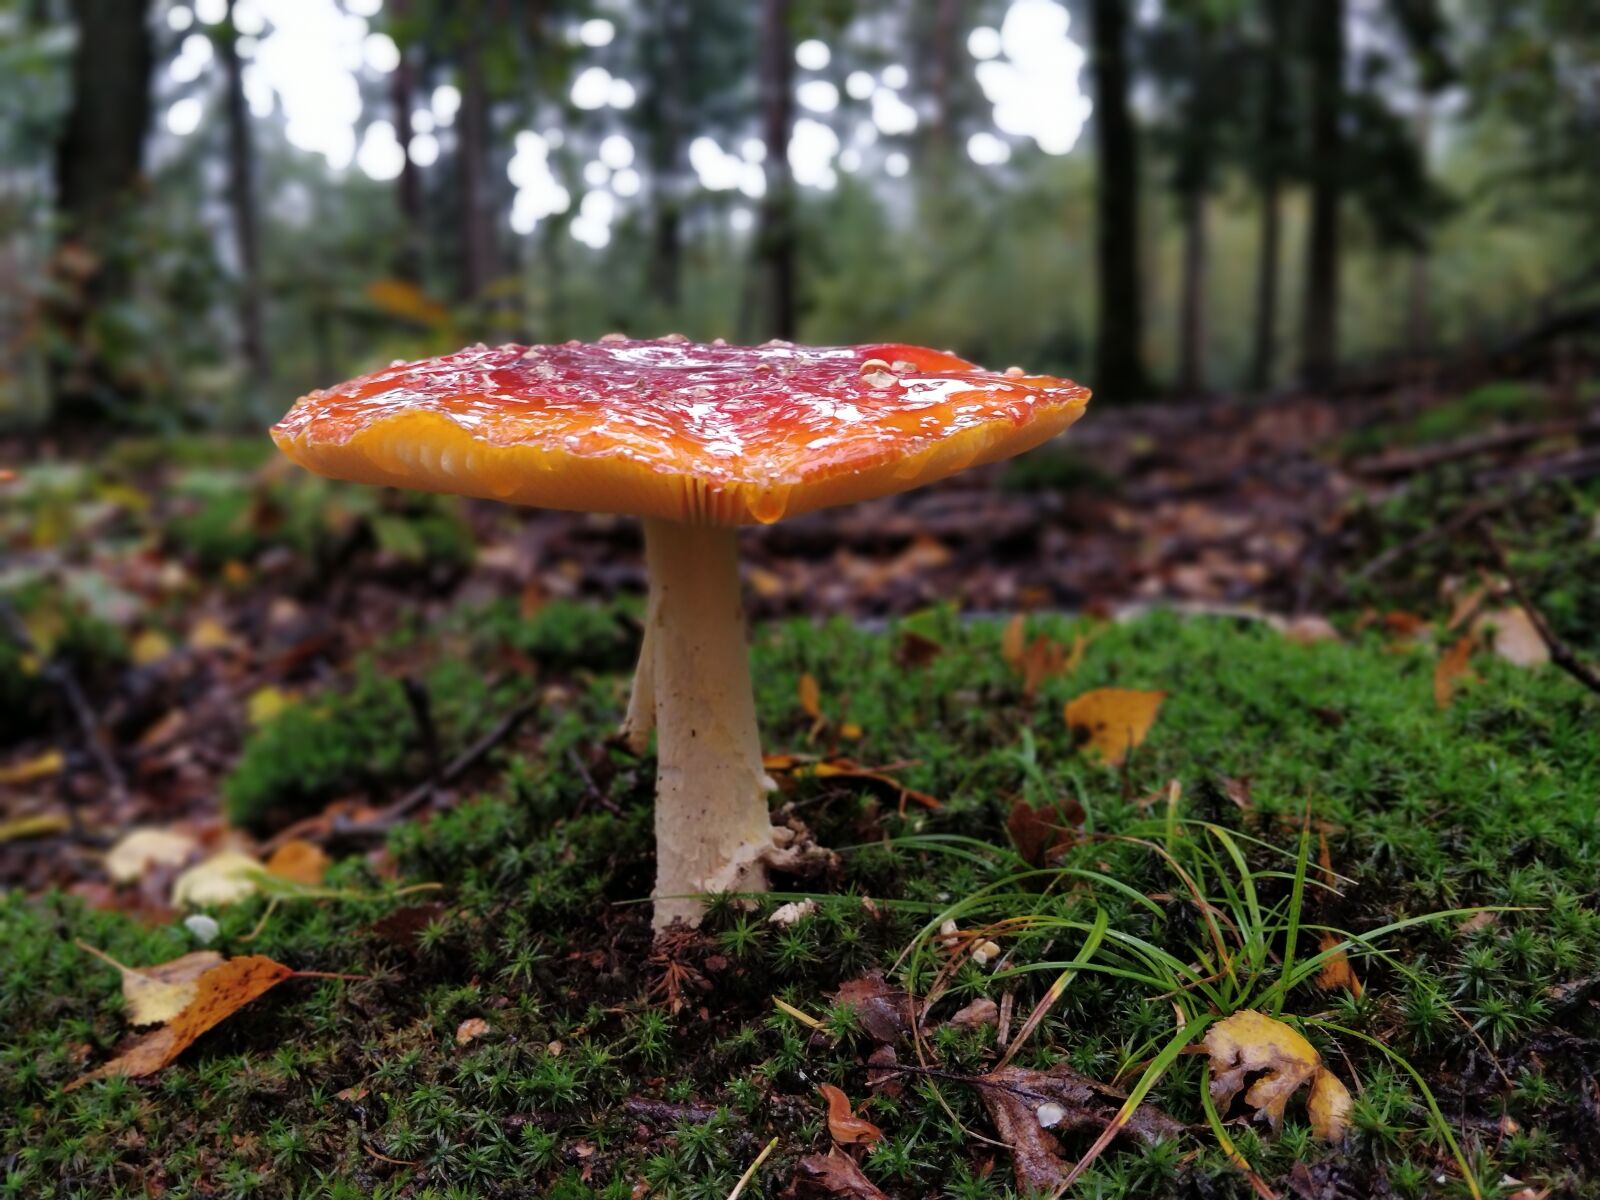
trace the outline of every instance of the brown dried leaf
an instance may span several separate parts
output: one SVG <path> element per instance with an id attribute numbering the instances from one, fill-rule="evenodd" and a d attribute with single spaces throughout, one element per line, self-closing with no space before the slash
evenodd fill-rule
<path id="1" fill-rule="evenodd" d="M 909 630 L 903 630 L 900 635 L 895 654 L 896 664 L 903 668 L 918 668 L 926 666 L 939 657 L 944 648 L 942 644 L 932 639 Z"/>
<path id="2" fill-rule="evenodd" d="M 1311 1084 L 1310 1114 L 1315 1134 L 1326 1140 L 1340 1140 L 1346 1131 L 1350 1099 L 1345 1087 L 1324 1065 L 1317 1051 L 1299 1032 L 1283 1022 L 1255 1010 L 1242 1010 L 1209 1027 L 1203 1040 L 1214 1072 L 1209 1091 L 1220 1110 L 1226 1110 L 1251 1075 L 1258 1076 L 1243 1096 L 1247 1105 L 1258 1110 L 1275 1131 L 1280 1127 L 1288 1099 L 1303 1086 Z M 1332 1082 L 1320 1082 L 1326 1075 Z"/>
<path id="3" fill-rule="evenodd" d="M 1020 797 L 1014 803 L 1007 822 L 1007 829 L 1020 855 L 1032 866 L 1043 867 L 1056 853 L 1073 844 L 1075 831 L 1085 818 L 1080 805 L 1074 800 L 1036 810 Z"/>
<path id="4" fill-rule="evenodd" d="M 1005 1066 L 979 1078 L 979 1094 L 1001 1139 L 1012 1151 L 1014 1172 L 1021 1191 L 1028 1193 L 1053 1192 L 1066 1176 L 1070 1167 L 1061 1157 L 1061 1147 L 1052 1130 L 1101 1132 L 1120 1107 L 1126 1096 L 1060 1064 L 1046 1072 Z M 1148 1144 L 1180 1135 L 1184 1126 L 1151 1105 L 1140 1104 L 1122 1132 Z"/>
<path id="5" fill-rule="evenodd" d="M 1326 960 L 1316 979 L 1316 985 L 1325 992 L 1344 988 L 1359 999 L 1363 993 L 1363 986 L 1353 970 L 1346 951 L 1340 950 Z M 1340 939 L 1331 933 L 1323 933 L 1320 940 L 1320 950 L 1327 951 L 1338 944 Z"/>
<path id="6" fill-rule="evenodd" d="M 874 971 L 842 984 L 832 997 L 835 1005 L 847 1005 L 853 1009 L 864 1031 L 878 1043 L 893 1044 L 912 1027 L 911 999 L 908 993 L 889 984 L 880 971 Z"/>
<path id="7" fill-rule="evenodd" d="M 269 874 L 312 887 L 320 885 L 330 864 L 330 859 L 322 849 L 315 844 L 302 839 L 290 839 L 279 846 L 266 861 L 264 867 Z"/>
<path id="8" fill-rule="evenodd" d="M 1434 674 L 1433 687 L 1436 706 L 1441 709 L 1448 707 L 1460 685 L 1474 678 L 1470 668 L 1470 660 L 1475 644 L 1475 636 L 1470 633 L 1455 641 L 1437 662 Z"/>
<path id="9" fill-rule="evenodd" d="M 1143 743 L 1155 721 L 1167 693 L 1163 691 L 1148 691 L 1124 688 L 1098 688 L 1081 695 L 1065 704 L 1064 715 L 1068 728 L 1086 735 L 1087 746 L 1100 755 L 1108 766 L 1118 766 L 1129 752 Z"/>
<path id="10" fill-rule="evenodd" d="M 888 1200 L 887 1195 L 868 1179 L 854 1160 L 835 1147 L 827 1155 L 813 1154 L 803 1157 L 796 1163 L 795 1174 L 784 1195 L 793 1200 Z"/>
<path id="11" fill-rule="evenodd" d="M 882 1130 L 873 1123 L 852 1113 L 850 1100 L 842 1090 L 831 1084 L 822 1084 L 817 1088 L 826 1103 L 828 1111 L 827 1120 L 830 1135 L 838 1145 L 864 1144 L 870 1146 L 876 1144 L 883 1136 Z"/>
<path id="12" fill-rule="evenodd" d="M 205 971 L 198 979 L 195 996 L 171 1022 L 133 1042 L 126 1050 L 111 1061 L 67 1084 L 68 1091 L 94 1080 L 116 1074 L 142 1078 L 164 1068 L 201 1035 L 296 972 L 262 955 L 237 957 Z"/>

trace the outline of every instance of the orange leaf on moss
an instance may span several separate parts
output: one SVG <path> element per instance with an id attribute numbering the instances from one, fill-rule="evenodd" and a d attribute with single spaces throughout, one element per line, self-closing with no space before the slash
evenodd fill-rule
<path id="1" fill-rule="evenodd" d="M 1124 688 L 1098 688 L 1085 693 L 1065 703 L 1064 715 L 1067 726 L 1084 737 L 1086 745 L 1111 766 L 1119 765 L 1129 752 L 1144 743 L 1168 693 Z"/>
<path id="2" fill-rule="evenodd" d="M 115 1058 L 66 1085 L 69 1091 L 91 1081 L 113 1075 L 141 1077 L 159 1072 L 204 1033 L 296 972 L 269 958 L 260 955 L 239 957 L 207 970 L 198 978 L 193 999 L 166 1025 L 137 1039 Z"/>

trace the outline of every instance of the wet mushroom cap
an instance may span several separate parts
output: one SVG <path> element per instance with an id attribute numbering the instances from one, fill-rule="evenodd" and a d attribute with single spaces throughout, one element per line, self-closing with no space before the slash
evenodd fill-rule
<path id="1" fill-rule="evenodd" d="M 395 365 L 302 398 L 271 433 L 286 456 L 318 474 L 352 481 L 470 495 L 547 508 L 629 514 L 699 524 L 768 523 L 815 509 L 902 491 L 1032 448 L 1065 429 L 1082 414 L 1090 393 L 1069 380 L 985 370 L 946 352 L 895 344 L 819 348 L 773 343 L 758 347 L 608 337 L 596 343 L 468 348 L 439 358 Z"/>

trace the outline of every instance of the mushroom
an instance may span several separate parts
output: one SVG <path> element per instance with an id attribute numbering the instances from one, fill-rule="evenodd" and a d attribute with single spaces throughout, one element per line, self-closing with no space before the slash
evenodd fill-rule
<path id="1" fill-rule="evenodd" d="M 677 335 L 647 342 L 611 335 L 591 344 L 476 346 L 426 361 L 403 362 L 302 398 L 271 432 L 279 448 L 296 463 L 325 476 L 366 483 L 453 493 L 565 510 L 634 514 L 643 518 L 649 588 L 646 628 L 623 732 L 635 748 L 657 733 L 655 928 L 700 920 L 705 893 L 764 891 L 767 864 L 783 861 L 785 833 L 772 827 L 748 665 L 737 561 L 737 528 L 901 491 L 1033 448 L 1078 419 L 1090 395 L 1083 387 L 1050 377 L 987 371 L 949 353 L 902 345 L 812 348 L 778 342 L 752 347 L 692 343 Z"/>

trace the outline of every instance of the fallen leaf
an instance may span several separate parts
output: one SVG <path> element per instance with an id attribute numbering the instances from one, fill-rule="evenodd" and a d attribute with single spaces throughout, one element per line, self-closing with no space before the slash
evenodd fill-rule
<path id="1" fill-rule="evenodd" d="M 165 1024 L 179 1015 L 196 996 L 200 975 L 224 962 L 219 952 L 206 950 L 192 952 L 165 963 L 139 968 L 128 967 L 97 948 L 79 940 L 78 947 L 101 959 L 120 972 L 128 1022 L 133 1025 Z"/>
<path id="2" fill-rule="evenodd" d="M 869 1180 L 854 1161 L 835 1146 L 827 1155 L 813 1154 L 805 1156 L 796 1163 L 794 1177 L 784 1195 L 799 1200 L 888 1200 L 888 1196 Z"/>
<path id="3" fill-rule="evenodd" d="M 830 1084 L 820 1084 L 818 1090 L 826 1103 L 828 1111 L 827 1120 L 830 1135 L 838 1145 L 863 1144 L 869 1146 L 876 1144 L 883 1136 L 882 1130 L 870 1121 L 852 1114 L 850 1101 L 842 1090 Z"/>
<path id="4" fill-rule="evenodd" d="M 1014 802 L 1007 821 L 1007 830 L 1022 858 L 1032 866 L 1042 867 L 1057 853 L 1073 844 L 1076 829 L 1082 824 L 1085 815 L 1075 799 L 1036 810 L 1024 799 L 1019 798 Z"/>
<path id="5" fill-rule="evenodd" d="M 1476 638 L 1470 633 L 1455 641 L 1436 664 L 1433 682 L 1434 699 L 1437 707 L 1443 709 L 1449 706 L 1460 686 L 1475 677 L 1470 668 L 1470 661 Z"/>
<path id="6" fill-rule="evenodd" d="M 132 662 L 137 666 L 147 666 L 164 658 L 172 653 L 173 647 L 169 638 L 158 630 L 147 629 L 132 640 L 129 646 L 129 654 Z"/>
<path id="7" fill-rule="evenodd" d="M 1487 639 L 1498 657 L 1519 667 L 1529 668 L 1541 666 L 1551 661 L 1549 649 L 1526 609 L 1520 606 L 1514 606 L 1481 615 L 1473 622 L 1472 632 Z"/>
<path id="8" fill-rule="evenodd" d="M 268 685 L 260 688 L 251 693 L 246 702 L 246 718 L 252 726 L 260 726 L 270 721 L 281 713 L 289 704 L 292 698 L 278 686 Z"/>
<path id="9" fill-rule="evenodd" d="M 1010 1148 L 1019 1191 L 1031 1194 L 1053 1192 L 1065 1178 L 1069 1169 L 1053 1130 L 1101 1133 L 1126 1099 L 1124 1093 L 1093 1080 L 1062 1064 L 1044 1072 L 1009 1065 L 978 1078 L 979 1095 L 1001 1140 Z M 1131 1115 L 1121 1134 L 1149 1144 L 1180 1135 L 1184 1126 L 1152 1105 L 1140 1104 Z"/>
<path id="10" fill-rule="evenodd" d="M 881 971 L 873 971 L 842 984 L 832 997 L 834 1004 L 851 1008 L 864 1031 L 878 1043 L 892 1044 L 911 1028 L 912 1016 L 910 996 L 907 992 L 888 983 Z"/>
<path id="11" fill-rule="evenodd" d="M 455 1033 L 455 1041 L 458 1046 L 465 1046 L 488 1033 L 490 1029 L 489 1023 L 481 1017 L 473 1017 L 464 1020 L 459 1024 Z"/>
<path id="12" fill-rule="evenodd" d="M 163 1069 L 196 1039 L 253 1000 L 296 973 L 291 969 L 264 956 L 245 956 L 229 960 L 204 972 L 197 981 L 195 995 L 185 1008 L 167 1024 L 139 1038 L 113 1060 L 67 1084 L 66 1091 L 114 1074 L 141 1078 Z"/>
<path id="13" fill-rule="evenodd" d="M 1014 667 L 1020 666 L 1026 644 L 1026 618 L 1020 613 L 1012 617 L 1007 623 L 1002 633 L 1000 651 L 1003 660 Z"/>
<path id="14" fill-rule="evenodd" d="M 151 866 L 181 866 L 199 846 L 191 835 L 171 830 L 143 828 L 134 830 L 123 836 L 107 853 L 104 865 L 109 877 L 116 883 L 131 883 L 140 880 Z"/>
<path id="15" fill-rule="evenodd" d="M 1344 950 L 1339 950 L 1328 958 L 1316 978 L 1316 985 L 1325 992 L 1343 988 L 1359 999 L 1363 993 L 1363 986 L 1356 975 Z M 1320 950 L 1324 952 L 1339 944 L 1339 939 L 1331 933 L 1324 932 L 1320 940 Z"/>
<path id="16" fill-rule="evenodd" d="M 1118 766 L 1129 752 L 1144 742 L 1168 693 L 1122 688 L 1098 688 L 1081 695 L 1065 704 L 1064 715 L 1067 727 L 1085 733 L 1087 746 L 1100 755 L 1108 766 Z"/>
<path id="17" fill-rule="evenodd" d="M 1325 1067 L 1317 1050 L 1297 1031 L 1282 1021 L 1246 1008 L 1209 1027 L 1203 1040 L 1214 1074 L 1210 1086 L 1211 1097 L 1224 1112 L 1245 1085 L 1247 1076 L 1259 1075 L 1243 1096 L 1247 1105 L 1260 1111 L 1274 1131 L 1280 1127 L 1288 1099 L 1303 1086 L 1310 1084 L 1308 1110 L 1314 1135 L 1327 1141 L 1339 1141 L 1347 1131 L 1350 1096 L 1343 1083 Z"/>
<path id="18" fill-rule="evenodd" d="M 944 648 L 942 644 L 930 638 L 910 630 L 902 630 L 895 651 L 895 663 L 902 668 L 918 668 L 926 666 L 939 657 Z"/>
<path id="19" fill-rule="evenodd" d="M 1281 626 L 1281 632 L 1286 639 L 1299 645 L 1308 645 L 1324 641 L 1339 641 L 1339 632 L 1325 617 L 1309 614 L 1303 614 L 1286 620 Z"/>
<path id="20" fill-rule="evenodd" d="M 17 818 L 0 823 L 0 844 L 51 835 L 71 828 L 71 822 L 67 814 L 58 812 L 45 812 Z"/>
<path id="21" fill-rule="evenodd" d="M 799 679 L 797 689 L 799 704 L 804 713 L 816 721 L 823 721 L 823 717 L 820 706 L 820 688 L 814 676 L 809 673 L 803 673 Z"/>
<path id="22" fill-rule="evenodd" d="M 330 864 L 330 859 L 322 849 L 315 844 L 302 839 L 292 839 L 281 844 L 265 862 L 264 869 L 270 874 L 298 883 L 314 887 L 320 885 Z"/>
<path id="23" fill-rule="evenodd" d="M 1413 613 L 1397 610 L 1384 613 L 1380 619 L 1384 631 L 1391 639 L 1406 641 L 1418 639 L 1429 631 L 1429 622 L 1424 618 Z"/>
<path id="24" fill-rule="evenodd" d="M 173 884 L 172 901 L 173 907 L 215 905 L 225 905 L 237 902 L 253 894 L 258 890 L 262 864 L 249 855 L 237 850 L 224 850 L 182 873 Z"/>
<path id="25" fill-rule="evenodd" d="M 228 648 L 234 644 L 235 639 L 222 622 L 215 617 L 202 615 L 191 628 L 188 637 L 188 644 L 192 649 L 202 651 Z"/>
<path id="26" fill-rule="evenodd" d="M 972 1029 L 997 1026 L 999 1018 L 999 1006 L 995 1001 L 987 997 L 979 997 L 952 1015 L 946 1023 L 950 1027 Z"/>
<path id="27" fill-rule="evenodd" d="M 1226 797 L 1242 811 L 1250 811 L 1253 805 L 1251 776 L 1242 776 L 1238 777 L 1219 775 L 1218 780 Z"/>
<path id="28" fill-rule="evenodd" d="M 908 799 L 932 810 L 942 807 L 941 802 L 931 795 L 906 787 L 880 769 L 866 767 L 847 757 L 839 756 L 818 760 L 795 755 L 764 755 L 763 766 L 768 772 L 788 775 L 794 778 L 806 777 L 852 779 L 874 783 L 891 791 L 902 806 Z"/>
<path id="29" fill-rule="evenodd" d="M 0 785 L 18 785 L 30 783 L 60 773 L 64 766 L 64 756 L 59 749 L 51 749 L 33 757 L 14 764 L 0 767 Z"/>

